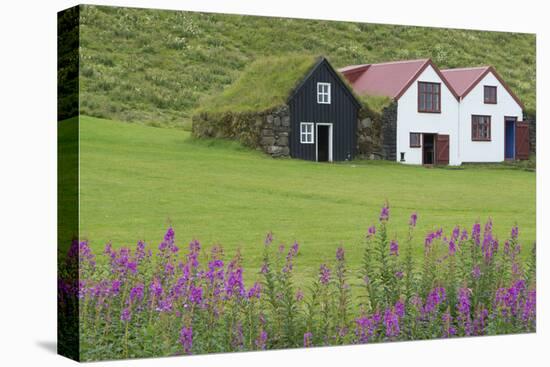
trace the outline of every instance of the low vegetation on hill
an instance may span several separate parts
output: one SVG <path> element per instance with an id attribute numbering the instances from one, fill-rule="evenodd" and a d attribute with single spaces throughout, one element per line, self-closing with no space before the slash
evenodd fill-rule
<path id="1" fill-rule="evenodd" d="M 81 63 L 80 67 L 81 113 L 94 116 L 158 125 L 182 126 L 189 123 L 192 113 L 206 97 L 218 94 L 238 79 L 243 69 L 258 59 L 274 57 L 291 53 L 306 55 L 325 55 L 336 68 L 351 64 L 431 57 L 440 68 L 493 65 L 525 103 L 528 112 L 535 112 L 535 35 L 526 34 L 357 23 L 173 11 L 95 6 L 84 5 L 81 9 Z M 250 86 L 243 84 L 242 88 L 256 88 L 252 80 Z"/>

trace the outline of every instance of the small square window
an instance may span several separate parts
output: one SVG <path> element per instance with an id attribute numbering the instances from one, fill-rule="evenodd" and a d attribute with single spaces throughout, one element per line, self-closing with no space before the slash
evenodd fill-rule
<path id="1" fill-rule="evenodd" d="M 496 104 L 497 102 L 497 87 L 495 86 L 484 86 L 484 103 L 487 104 Z"/>
<path id="2" fill-rule="evenodd" d="M 319 82 L 318 84 L 317 82 L 317 102 L 320 104 L 330 104 L 331 102 L 331 84 L 329 83 L 323 83 Z"/>
<path id="3" fill-rule="evenodd" d="M 313 136 L 314 123 L 304 122 L 303 121 L 300 125 L 300 142 L 303 144 L 313 144 L 314 142 L 314 134 Z"/>
<path id="4" fill-rule="evenodd" d="M 421 134 L 419 133 L 410 133 L 410 147 L 413 148 L 417 148 L 421 147 Z"/>

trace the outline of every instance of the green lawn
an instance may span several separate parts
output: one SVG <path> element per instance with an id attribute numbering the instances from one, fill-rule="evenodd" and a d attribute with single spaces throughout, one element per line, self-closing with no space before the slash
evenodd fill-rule
<path id="1" fill-rule="evenodd" d="M 421 256 L 425 232 L 442 226 L 446 231 L 458 224 L 471 228 L 472 222 L 493 217 L 495 232 L 503 239 L 515 222 L 520 226 L 520 241 L 530 245 L 535 241 L 535 173 L 498 165 L 481 167 L 469 166 L 462 169 L 433 169 L 406 166 L 389 162 L 366 161 L 341 164 L 324 164 L 288 159 L 273 159 L 261 153 L 246 149 L 233 142 L 215 140 L 205 141 L 192 139 L 189 133 L 179 129 L 157 128 L 81 116 L 81 236 L 89 240 L 96 251 L 101 251 L 107 241 L 112 240 L 114 246 L 133 245 L 140 239 L 156 247 L 170 223 L 175 228 L 177 243 L 184 245 L 195 237 L 207 248 L 217 243 L 223 245 L 227 254 L 234 254 L 239 247 L 244 258 L 245 274 L 259 270 L 265 232 L 273 231 L 277 242 L 290 244 L 296 239 L 302 247 L 296 262 L 297 277 L 314 277 L 321 262 L 332 259 L 338 244 L 343 243 L 352 267 L 359 264 L 363 249 L 362 242 L 367 226 L 377 221 L 380 207 L 386 199 L 391 205 L 390 235 L 404 238 L 410 213 L 416 210 L 419 215 L 416 252 Z"/>

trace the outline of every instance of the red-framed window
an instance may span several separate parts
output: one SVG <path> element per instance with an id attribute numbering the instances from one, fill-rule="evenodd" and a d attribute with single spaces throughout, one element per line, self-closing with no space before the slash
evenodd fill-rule
<path id="1" fill-rule="evenodd" d="M 418 82 L 418 112 L 441 113 L 441 83 L 425 82 Z"/>
<path id="2" fill-rule="evenodd" d="M 491 116 L 483 115 L 472 115 L 472 124 L 471 131 L 472 141 L 491 141 Z"/>

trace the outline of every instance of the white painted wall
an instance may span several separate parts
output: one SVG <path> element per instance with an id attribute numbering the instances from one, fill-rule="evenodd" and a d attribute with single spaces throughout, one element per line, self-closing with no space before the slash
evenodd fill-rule
<path id="1" fill-rule="evenodd" d="M 449 134 L 449 165 L 461 165 L 458 155 L 458 101 L 444 83 L 432 67 L 428 66 L 411 85 L 398 101 L 397 112 L 397 135 L 396 158 L 400 162 L 400 152 L 405 152 L 405 161 L 402 163 L 411 164 L 422 164 L 422 148 L 409 148 L 409 132 L 426 133 Z M 441 113 L 426 113 L 418 112 L 418 81 L 433 82 L 441 83 Z"/>
<path id="2" fill-rule="evenodd" d="M 460 162 L 500 162 L 504 160 L 504 120 L 505 116 L 516 117 L 519 122 L 523 117 L 522 109 L 491 72 L 490 72 L 460 101 L 459 146 L 459 158 Z M 472 141 L 471 136 L 471 115 L 491 115 L 491 141 L 484 142 L 476 141 Z M 497 104 L 484 104 L 484 85 L 497 86 Z"/>

